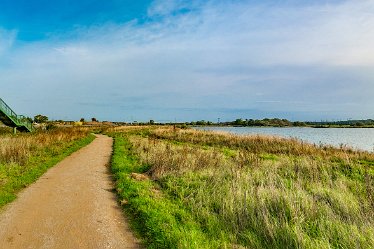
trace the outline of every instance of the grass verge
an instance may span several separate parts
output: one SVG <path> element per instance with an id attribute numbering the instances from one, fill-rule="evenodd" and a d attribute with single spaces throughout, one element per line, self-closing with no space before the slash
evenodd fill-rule
<path id="1" fill-rule="evenodd" d="M 0 161 L 0 208 L 14 200 L 16 197 L 17 192 L 34 182 L 50 168 L 55 165 L 66 157 L 93 141 L 95 137 L 92 134 L 88 135 L 87 132 L 76 134 L 69 139 L 65 138 L 59 140 L 58 137 L 63 136 L 58 132 L 53 133 L 24 135 L 20 137 L 0 137 L 0 142 L 3 142 L 3 150 L 0 159 L 5 159 Z M 49 137 L 51 141 L 46 144 L 46 137 Z M 22 154 L 22 149 L 31 154 Z M 30 140 L 30 145 L 26 146 L 25 145 Z M 38 143 L 43 145 L 39 147 Z M 39 141 L 35 141 L 37 137 Z"/>

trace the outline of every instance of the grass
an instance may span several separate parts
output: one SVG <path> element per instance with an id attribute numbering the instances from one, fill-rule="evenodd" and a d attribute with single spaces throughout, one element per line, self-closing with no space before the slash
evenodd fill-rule
<path id="1" fill-rule="evenodd" d="M 374 154 L 345 148 L 340 149 L 324 146 L 316 146 L 293 140 L 270 137 L 250 136 L 241 136 L 189 130 L 159 129 L 134 129 L 130 131 L 124 130 L 111 134 L 115 137 L 114 155 L 112 168 L 117 180 L 117 190 L 126 210 L 132 215 L 135 226 L 150 248 L 374 248 Z M 144 175 L 143 181 L 134 176 L 133 172 Z"/>
<path id="2" fill-rule="evenodd" d="M 132 177 L 130 173 L 143 173 L 148 170 L 147 165 L 140 164 L 136 157 L 132 152 L 132 147 L 129 141 L 126 137 L 117 134 L 115 137 L 114 151 L 112 159 L 112 170 L 116 179 L 117 187 L 117 191 L 126 211 L 132 214 L 133 222 L 135 228 L 143 237 L 149 248 L 206 248 L 210 241 L 200 229 L 199 223 L 195 222 L 192 214 L 188 212 L 184 209 L 182 204 L 169 199 L 160 194 L 158 185 L 148 179 L 140 181 Z"/>
<path id="3" fill-rule="evenodd" d="M 4 132 L 0 137 L 0 207 L 14 200 L 18 191 L 32 183 L 44 173 L 49 168 L 53 166 L 70 154 L 91 142 L 95 137 L 89 134 L 87 129 L 82 129 L 70 128 L 68 129 L 55 129 L 51 131 L 41 131 L 29 134 L 19 134 L 16 136 Z"/>
<path id="4" fill-rule="evenodd" d="M 296 139 L 284 138 L 263 135 L 263 136 L 254 135 L 240 136 L 232 134 L 228 134 L 223 132 L 208 132 L 193 130 L 178 130 L 178 132 L 171 132 L 170 129 L 157 129 L 152 133 L 152 137 L 156 139 L 164 139 L 172 141 L 187 142 L 192 144 L 209 145 L 209 146 L 222 147 L 251 151 L 257 154 L 259 153 L 282 154 L 297 156 L 323 157 L 324 159 L 334 157 L 344 158 L 348 156 L 351 160 L 355 158 L 368 159 L 374 162 L 374 154 L 363 151 L 353 150 L 352 148 L 343 146 L 340 148 L 336 148 L 332 146 L 326 145 L 315 146 Z"/>

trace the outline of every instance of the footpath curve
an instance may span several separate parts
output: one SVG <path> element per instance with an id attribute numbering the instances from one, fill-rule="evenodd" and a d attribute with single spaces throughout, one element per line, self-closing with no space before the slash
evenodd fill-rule
<path id="1" fill-rule="evenodd" d="M 0 211 L 0 249 L 27 248 L 80 248 L 141 248 L 140 244 L 132 234 L 119 206 L 113 191 L 113 182 L 108 167 L 112 150 L 112 138 L 102 135 L 98 135 L 92 143 L 71 155 L 46 172 L 39 180 L 21 192 L 16 200 Z"/>

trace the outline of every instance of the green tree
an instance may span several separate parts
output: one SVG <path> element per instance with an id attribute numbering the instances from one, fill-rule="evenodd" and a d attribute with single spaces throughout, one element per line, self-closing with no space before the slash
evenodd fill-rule
<path id="1" fill-rule="evenodd" d="M 232 123 L 235 125 L 245 125 L 246 123 L 247 122 L 240 118 L 238 119 L 237 119 Z"/>
<path id="2" fill-rule="evenodd" d="M 206 121 L 204 120 L 199 120 L 201 121 L 197 121 L 196 124 L 197 125 L 206 125 Z"/>
<path id="3" fill-rule="evenodd" d="M 34 122 L 39 123 L 44 123 L 48 121 L 48 117 L 40 114 L 39 114 L 35 116 L 34 117 Z"/>

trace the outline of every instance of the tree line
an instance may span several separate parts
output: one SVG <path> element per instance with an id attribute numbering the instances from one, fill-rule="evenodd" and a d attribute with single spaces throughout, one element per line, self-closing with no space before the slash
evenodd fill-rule
<path id="1" fill-rule="evenodd" d="M 245 119 L 239 118 L 232 121 L 224 122 L 214 122 L 202 120 L 198 121 L 193 121 L 187 124 L 191 125 L 206 126 L 212 125 L 225 126 L 240 126 L 247 127 L 245 126 L 268 127 L 315 127 L 319 128 L 328 127 L 374 127 L 374 119 L 358 120 L 334 121 L 292 121 L 285 119 L 274 118 L 254 119 Z"/>

